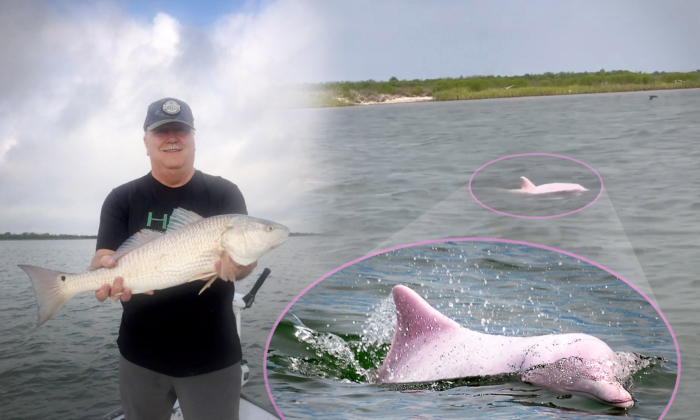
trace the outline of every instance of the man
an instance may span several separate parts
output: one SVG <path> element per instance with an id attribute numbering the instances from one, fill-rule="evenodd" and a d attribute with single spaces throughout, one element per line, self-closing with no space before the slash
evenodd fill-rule
<path id="1" fill-rule="evenodd" d="M 107 297 L 120 298 L 124 309 L 117 341 L 120 353 L 119 368 L 120 392 L 126 419 L 170 419 L 173 403 L 178 397 L 185 419 L 237 419 L 241 380 L 241 348 L 232 308 L 234 282 L 215 281 L 202 295 L 197 294 L 203 285 L 197 281 L 166 289 L 134 295 L 123 287 L 123 279 L 116 277 L 112 285 L 104 284 L 96 293 L 97 300 L 104 301 Z M 116 264 L 111 256 L 124 241 L 143 228 L 165 231 L 171 214 L 175 208 L 181 207 L 206 217 L 222 214 L 247 214 L 244 198 L 236 185 L 220 177 L 210 176 L 195 169 L 194 119 L 190 107 L 178 99 L 164 98 L 149 105 L 144 125 L 144 144 L 151 163 L 151 172 L 145 176 L 116 188 L 107 197 L 102 208 L 95 256 L 92 261 L 92 267 L 112 267 Z M 235 277 L 239 280 L 248 275 L 257 264 L 236 268 Z M 220 273 L 220 261 L 214 267 Z"/>

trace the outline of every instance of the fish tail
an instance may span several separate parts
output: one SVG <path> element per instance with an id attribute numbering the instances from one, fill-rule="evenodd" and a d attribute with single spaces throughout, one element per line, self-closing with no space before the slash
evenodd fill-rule
<path id="1" fill-rule="evenodd" d="M 61 283 L 65 278 L 66 273 L 55 271 L 33 266 L 25 265 L 19 265 L 29 276 L 32 282 L 36 296 L 39 310 L 39 317 L 37 327 L 49 320 L 66 302 L 72 298 L 72 296 L 66 296 L 61 287 Z"/>

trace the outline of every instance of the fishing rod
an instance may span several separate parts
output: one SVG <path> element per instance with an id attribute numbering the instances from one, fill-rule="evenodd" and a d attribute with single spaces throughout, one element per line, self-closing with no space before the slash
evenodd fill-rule
<path id="1" fill-rule="evenodd" d="M 254 285 L 250 291 L 242 298 L 245 303 L 245 309 L 250 308 L 253 304 L 255 299 L 255 295 L 266 279 L 271 272 L 270 268 L 265 268 L 262 273 L 256 281 Z"/>

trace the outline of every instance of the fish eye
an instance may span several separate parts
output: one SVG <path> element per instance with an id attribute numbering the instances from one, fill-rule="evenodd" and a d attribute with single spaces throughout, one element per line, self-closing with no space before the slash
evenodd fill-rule
<path id="1" fill-rule="evenodd" d="M 274 231 L 274 227 L 272 225 L 268 225 L 266 228 L 267 233 L 268 232 L 270 232 Z"/>

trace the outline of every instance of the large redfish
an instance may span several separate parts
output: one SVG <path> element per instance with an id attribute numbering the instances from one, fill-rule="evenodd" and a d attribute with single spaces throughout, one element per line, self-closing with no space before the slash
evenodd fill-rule
<path id="1" fill-rule="evenodd" d="M 134 294 L 176 286 L 191 281 L 204 279 L 216 275 L 215 263 L 221 259 L 221 279 L 226 280 L 235 280 L 232 272 L 233 264 L 248 265 L 284 242 L 289 234 L 288 228 L 273 222 L 244 215 L 223 215 L 204 218 L 190 211 L 179 208 L 174 210 L 165 233 L 144 229 L 130 237 L 113 255 L 116 265 L 112 268 L 103 268 L 78 274 L 70 274 L 27 265 L 19 265 L 30 277 L 37 297 L 39 309 L 38 326 L 44 323 L 72 298 L 80 293 L 97 291 L 105 282 L 111 284 L 116 276 L 124 278 L 124 287 L 131 289 Z M 202 289 L 206 289 L 217 277 L 213 277 Z"/>

